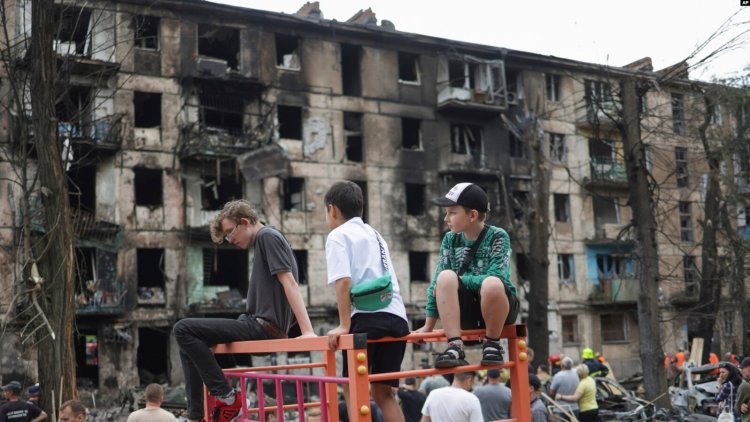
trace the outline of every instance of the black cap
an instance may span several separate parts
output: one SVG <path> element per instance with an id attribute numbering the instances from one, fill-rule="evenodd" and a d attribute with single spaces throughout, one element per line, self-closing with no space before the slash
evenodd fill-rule
<path id="1" fill-rule="evenodd" d="M 9 390 L 14 391 L 17 395 L 22 389 L 22 387 L 19 381 L 10 381 L 9 383 L 3 386 L 2 385 L 2 390 Z"/>
<path id="2" fill-rule="evenodd" d="M 746 367 L 750 367 L 750 357 L 745 357 L 741 362 L 739 366 L 740 369 L 742 369 Z"/>
<path id="3" fill-rule="evenodd" d="M 536 391 L 541 389 L 541 383 L 539 377 L 534 374 L 529 374 L 529 385 L 533 387 Z"/>
<path id="4" fill-rule="evenodd" d="M 494 368 L 492 369 L 487 370 L 487 377 L 490 378 L 495 379 L 500 378 L 500 369 Z"/>
<path id="5" fill-rule="evenodd" d="M 445 207 L 460 205 L 470 209 L 475 209 L 480 212 L 489 212 L 489 202 L 486 192 L 480 187 L 472 183 L 459 183 L 454 186 L 445 196 L 441 197 L 433 198 L 432 202 L 438 206 Z"/>
<path id="6" fill-rule="evenodd" d="M 404 380 L 405 385 L 416 385 L 416 379 L 413 377 L 409 377 Z"/>

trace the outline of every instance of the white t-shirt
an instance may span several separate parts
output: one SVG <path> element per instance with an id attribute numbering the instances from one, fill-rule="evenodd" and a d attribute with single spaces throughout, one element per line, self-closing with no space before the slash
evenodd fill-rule
<path id="1" fill-rule="evenodd" d="M 381 257 L 380 249 L 375 230 L 363 222 L 361 218 L 355 217 L 330 232 L 326 242 L 327 281 L 329 285 L 334 285 L 337 280 L 349 277 L 352 281 L 352 286 L 383 276 L 385 272 Z M 391 313 L 407 321 L 406 312 L 400 292 L 399 286 L 390 256 L 387 243 L 381 238 L 393 284 L 393 295 L 391 303 L 387 307 L 377 311 Z M 370 312 L 356 309 L 353 305 L 351 315 Z"/>
<path id="2" fill-rule="evenodd" d="M 479 399 L 475 395 L 461 388 L 450 386 L 433 390 L 427 397 L 422 410 L 422 414 L 430 417 L 433 422 L 484 422 Z"/>

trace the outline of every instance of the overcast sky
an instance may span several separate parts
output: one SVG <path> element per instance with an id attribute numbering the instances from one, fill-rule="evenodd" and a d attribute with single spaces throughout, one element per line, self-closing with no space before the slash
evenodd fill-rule
<path id="1" fill-rule="evenodd" d="M 712 51 L 734 36 L 740 36 L 742 41 L 737 48 L 721 55 L 706 66 L 691 71 L 691 78 L 708 80 L 714 75 L 725 76 L 742 70 L 750 64 L 750 7 L 739 7 L 740 0 L 627 0 L 619 2 L 598 0 L 536 1 L 469 0 L 320 0 L 324 18 L 345 21 L 361 9 L 371 7 L 379 20 L 391 20 L 399 30 L 589 62 L 621 66 L 647 56 L 652 57 L 654 69 L 660 69 L 685 59 L 735 14 L 727 33 L 709 46 L 699 58 Z M 305 0 L 222 0 L 218 2 L 239 6 L 293 14 L 304 4 Z"/>

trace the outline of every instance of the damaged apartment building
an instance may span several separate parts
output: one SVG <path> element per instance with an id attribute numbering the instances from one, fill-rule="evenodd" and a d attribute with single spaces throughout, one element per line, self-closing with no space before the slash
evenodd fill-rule
<path id="1" fill-rule="evenodd" d="M 514 279 L 523 300 L 528 284 L 523 281 L 528 232 L 521 223 L 532 193 L 530 147 L 508 127 L 522 127 L 530 109 L 537 113 L 552 173 L 550 218 L 554 223 L 550 245 L 550 352 L 577 356 L 584 346 L 604 352 L 620 376 L 639 371 L 636 305 L 638 268 L 630 256 L 632 243 L 617 235 L 630 219 L 621 144 L 606 111 L 618 77 L 647 68 L 607 67 L 506 49 L 400 32 L 368 9 L 343 22 L 325 19 L 317 3 L 307 3 L 295 14 L 274 13 L 192 0 L 127 1 L 58 2 L 58 32 L 53 43 L 69 83 L 57 104 L 58 136 L 73 154 L 68 173 L 75 229 L 78 378 L 103 390 L 158 381 L 179 384 L 183 378 L 171 328 L 180 317 L 234 317 L 243 310 L 253 252 L 211 242 L 208 224 L 227 200 L 246 198 L 258 208 L 264 222 L 280 228 L 291 244 L 300 267 L 300 284 L 314 327 L 321 335 L 331 328 L 337 314 L 334 291 L 326 285 L 324 193 L 335 180 L 353 179 L 365 192 L 365 218 L 387 238 L 413 329 L 422 326 L 427 292 L 444 228 L 441 211 L 428 201 L 459 182 L 473 182 L 485 188 L 492 202 L 489 223 L 509 228 L 514 241 Z M 678 250 L 666 252 L 676 281 L 664 293 L 677 294 L 694 285 L 682 285 L 683 259 L 691 270 L 700 255 L 693 246 L 688 255 Z M 670 135 L 658 149 L 666 162 L 695 160 L 694 147 Z M 15 33 L 29 34 L 31 0 L 13 1 Z M 411 367 L 432 359 L 430 345 L 410 346 L 403 366 Z M 647 100 L 669 113 L 680 87 L 662 89 Z M 699 208 L 679 205 L 680 228 L 697 227 Z M 3 242 L 13 237 L 13 219 L 5 212 L 0 217 Z M 691 187 L 700 185 L 696 161 L 689 161 Z M 694 204 L 700 192 L 690 191 L 683 202 Z M 684 344 L 687 335 L 677 334 L 670 345 Z M 724 342 L 743 332 L 738 324 Z M 1 141 L 13 145 L 12 130 Z M 11 125 L 19 113 L 2 117 Z M 285 358 L 304 362 L 304 353 Z M 14 353 L 4 346 L 5 362 Z M 667 299 L 664 312 L 674 308 Z"/>

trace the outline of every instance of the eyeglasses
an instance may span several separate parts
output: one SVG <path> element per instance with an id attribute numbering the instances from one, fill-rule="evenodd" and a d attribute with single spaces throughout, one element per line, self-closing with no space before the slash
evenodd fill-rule
<path id="1" fill-rule="evenodd" d="M 235 226 L 230 233 L 224 236 L 224 240 L 229 243 L 231 243 L 234 237 L 235 232 L 239 226 L 244 225 L 242 224 L 237 224 L 239 225 L 235 225 Z"/>

